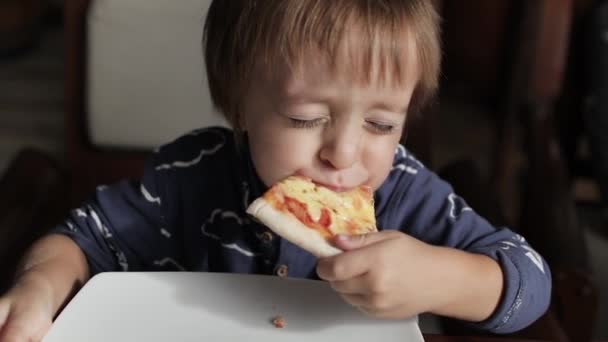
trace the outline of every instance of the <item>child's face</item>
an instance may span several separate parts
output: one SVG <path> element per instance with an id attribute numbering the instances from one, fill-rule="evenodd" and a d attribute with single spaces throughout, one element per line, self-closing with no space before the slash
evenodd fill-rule
<path id="1" fill-rule="evenodd" d="M 406 113 L 417 79 L 415 66 L 407 66 L 411 71 L 400 86 L 384 85 L 385 82 L 355 82 L 351 76 L 333 72 L 321 63 L 313 61 L 304 63 L 301 73 L 290 73 L 286 67 L 277 67 L 272 76 L 256 74 L 245 99 L 242 114 L 242 125 L 248 136 L 252 159 L 261 180 L 268 186 L 284 178 L 295 174 L 307 176 L 317 183 L 327 185 L 337 191 L 345 191 L 360 185 L 369 185 L 375 190 L 384 182 L 391 169 L 396 147 L 399 142 L 406 118 Z"/>

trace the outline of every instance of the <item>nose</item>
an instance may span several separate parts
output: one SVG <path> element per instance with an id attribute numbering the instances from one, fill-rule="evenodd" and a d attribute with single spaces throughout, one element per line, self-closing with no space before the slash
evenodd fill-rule
<path id="1" fill-rule="evenodd" d="M 359 158 L 362 133 L 355 128 L 343 127 L 333 127 L 329 129 L 324 140 L 324 142 L 319 154 L 320 159 L 326 164 L 335 169 L 346 169 L 357 163 Z"/>

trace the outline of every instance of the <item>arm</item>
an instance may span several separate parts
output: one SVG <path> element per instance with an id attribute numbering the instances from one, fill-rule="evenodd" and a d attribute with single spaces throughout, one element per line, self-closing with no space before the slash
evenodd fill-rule
<path id="1" fill-rule="evenodd" d="M 36 242 L 28 251 L 20 263 L 16 277 L 16 286 L 28 285 L 41 290 L 40 292 L 45 294 L 53 316 L 89 278 L 89 270 L 85 256 L 78 246 L 69 238 L 59 235 L 49 235 Z"/>
<path id="2" fill-rule="evenodd" d="M 153 153 L 146 163 L 143 176 L 140 181 L 132 181 L 124 180 L 108 186 L 98 186 L 92 197 L 78 208 L 71 210 L 64 223 L 54 228 L 51 233 L 64 235 L 76 243 L 85 254 L 89 268 L 90 276 L 103 272 L 169 270 L 174 270 L 180 257 L 179 246 L 181 235 L 179 231 L 174 231 L 175 226 L 167 212 L 167 206 L 173 202 L 174 195 L 168 185 L 169 172 L 158 172 L 155 167 L 163 161 L 164 153 Z M 165 266 L 158 264 L 163 258 L 173 262 Z"/>
<path id="3" fill-rule="evenodd" d="M 434 249 L 436 269 L 442 273 L 442 281 L 438 283 L 450 296 L 445 300 L 446 304 L 439 306 L 431 312 L 439 315 L 472 322 L 480 322 L 489 318 L 498 306 L 503 290 L 503 275 L 499 264 L 494 260 L 486 256 L 469 253 L 454 249 L 442 247 L 430 247 Z"/>
<path id="4" fill-rule="evenodd" d="M 100 186 L 91 199 L 78 208 L 71 211 L 64 223 L 56 227 L 51 233 L 34 244 L 18 268 L 15 286 L 4 296 L 0 298 L 0 341 L 40 341 L 50 326 L 53 318 L 60 309 L 85 282 L 96 273 L 107 271 L 173 270 L 184 269 L 179 263 L 183 258 L 182 244 L 183 237 L 173 213 L 179 212 L 179 196 L 180 184 L 171 162 L 191 159 L 200 154 L 200 140 L 207 144 L 208 135 L 189 134 L 176 143 L 163 147 L 148 160 L 142 181 L 125 181 L 109 186 Z M 199 139 L 193 142 L 188 141 L 192 139 Z"/>
<path id="5" fill-rule="evenodd" d="M 0 341 L 40 341 L 49 329 L 53 319 L 61 308 L 89 278 L 89 272 L 86 258 L 78 246 L 67 237 L 58 235 L 50 235 L 39 240 L 29 249 L 19 265 L 15 284 L 4 296 L 0 297 Z"/>
<path id="6" fill-rule="evenodd" d="M 89 264 L 91 275 L 106 271 L 166 271 L 185 270 L 190 267 L 188 251 L 184 249 L 185 236 L 183 230 L 184 224 L 182 215 L 184 208 L 193 203 L 183 204 L 184 187 L 204 186 L 200 184 L 215 181 L 205 176 L 209 174 L 220 174 L 226 170 L 219 170 L 225 165 L 216 163 L 217 159 L 225 161 L 233 146 L 228 144 L 232 136 L 232 132 L 222 128 L 210 128 L 194 131 L 156 150 L 146 162 L 142 179 L 138 181 L 124 181 L 108 186 L 99 186 L 92 199 L 71 212 L 65 224 L 59 226 L 54 232 L 66 235 L 73 239 L 85 253 Z"/>
<path id="7" fill-rule="evenodd" d="M 520 330 L 533 322 L 548 309 L 551 291 L 551 275 L 547 264 L 527 243 L 524 238 L 508 229 L 493 227 L 454 193 L 451 187 L 425 168 L 402 148 L 388 179 L 376 194 L 377 225 L 385 230 L 378 233 L 336 240 L 336 246 L 347 252 L 337 256 L 320 260 L 317 270 L 320 277 L 330 282 L 333 288 L 343 296 L 346 301 L 368 313 L 381 318 L 403 318 L 424 312 L 431 312 L 468 321 L 477 328 L 497 333 L 506 333 Z"/>
<path id="8" fill-rule="evenodd" d="M 469 207 L 466 202 L 455 193 L 452 187 L 416 161 L 406 150 L 402 149 L 395 160 L 395 164 L 401 164 L 405 166 L 391 173 L 387 182 L 388 189 L 397 189 L 393 191 L 379 191 L 378 208 L 384 212 L 378 226 L 391 228 L 398 227 L 403 232 L 432 246 L 441 246 L 452 250 L 453 258 L 441 266 L 442 270 L 448 276 L 457 269 L 462 270 L 461 279 L 466 282 L 465 287 L 476 288 L 476 281 L 495 283 L 497 279 L 487 279 L 483 270 L 483 257 L 491 259 L 500 267 L 503 281 L 497 289 L 500 299 L 490 317 L 481 322 L 476 319 L 475 327 L 497 333 L 503 333 L 517 331 L 532 323 L 545 312 L 549 305 L 551 294 L 551 274 L 548 266 L 541 256 L 531 247 L 523 237 L 504 227 L 495 227 Z M 465 253 L 471 258 L 479 260 L 480 269 L 467 267 L 466 262 L 459 267 L 450 268 L 449 262 L 457 263 L 461 254 Z M 474 298 L 468 305 L 474 306 L 478 304 Z"/>
<path id="9" fill-rule="evenodd" d="M 428 312 L 474 322 L 483 321 L 493 313 L 501 297 L 503 277 L 498 263 L 486 256 L 474 254 L 450 248 L 433 246 L 394 230 L 387 230 L 377 233 L 355 236 L 347 236 L 334 240 L 335 245 L 346 252 L 336 256 L 319 260 L 318 273 L 321 278 L 329 281 L 331 285 L 347 302 L 367 313 L 379 318 L 398 319 L 407 318 L 423 312 Z"/>
<path id="10" fill-rule="evenodd" d="M 194 131 L 156 150 L 146 162 L 142 179 L 138 181 L 124 181 L 108 186 L 99 186 L 92 199 L 71 212 L 65 223 L 57 227 L 54 232 L 69 236 L 85 252 L 90 269 L 91 276 L 103 271 L 171 271 L 188 269 L 188 252 L 184 250 L 183 213 L 184 187 L 203 186 L 203 181 L 214 181 L 205 177 L 208 173 L 219 174 L 226 171 L 220 170 L 224 164 L 215 163 L 218 159 L 225 160 L 233 145 L 228 146 L 233 132 L 222 128 L 211 128 Z"/>

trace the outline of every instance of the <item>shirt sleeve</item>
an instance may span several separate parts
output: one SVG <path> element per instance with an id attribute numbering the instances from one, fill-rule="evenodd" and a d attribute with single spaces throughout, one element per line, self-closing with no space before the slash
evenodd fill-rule
<path id="1" fill-rule="evenodd" d="M 425 167 L 406 150 L 401 145 L 397 152 L 393 169 L 384 185 L 379 190 L 377 196 L 379 216 L 383 218 L 379 223 L 379 227 L 396 228 L 418 239 L 431 244 L 454 248 L 491 257 L 499 263 L 504 276 L 504 285 L 502 298 L 497 308 L 490 318 L 483 322 L 472 324 L 476 327 L 494 333 L 508 333 L 521 330 L 536 320 L 547 310 L 551 295 L 551 273 L 545 260 L 526 242 L 525 238 L 504 227 L 495 227 L 475 212 L 462 198 L 455 194 L 451 186 Z"/>
<path id="2" fill-rule="evenodd" d="M 71 211 L 64 223 L 57 226 L 50 232 L 67 235 L 77 243 L 87 257 L 91 275 L 108 271 L 129 271 L 182 270 L 179 249 L 180 232 L 175 230 L 175 226 L 167 214 L 167 203 L 170 199 L 166 177 L 167 172 L 158 172 L 157 168 L 162 161 L 162 153 L 156 152 L 146 161 L 143 178 L 136 181 L 124 181 L 108 186 L 99 186 L 90 200 L 86 201 L 82 206 Z"/>

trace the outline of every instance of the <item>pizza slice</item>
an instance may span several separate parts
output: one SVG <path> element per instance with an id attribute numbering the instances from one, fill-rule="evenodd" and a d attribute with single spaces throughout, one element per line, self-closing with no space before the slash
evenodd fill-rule
<path id="1" fill-rule="evenodd" d="M 299 176 L 291 176 L 273 185 L 266 193 L 256 200 L 248 207 L 247 212 L 280 236 L 308 251 L 318 257 L 326 257 L 338 254 L 342 251 L 332 245 L 331 240 L 338 235 L 358 235 L 377 231 L 373 201 L 373 194 L 371 188 L 367 186 L 361 186 L 350 191 L 338 193 L 326 187 L 316 184 L 307 178 Z"/>

